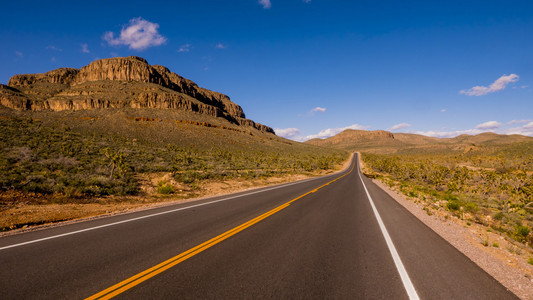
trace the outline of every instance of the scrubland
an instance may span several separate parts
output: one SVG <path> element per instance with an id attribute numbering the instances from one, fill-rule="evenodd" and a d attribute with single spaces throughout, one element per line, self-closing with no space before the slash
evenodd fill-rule
<path id="1" fill-rule="evenodd" d="M 221 193 L 254 186 L 280 182 L 331 172 L 339 167 L 348 157 L 348 152 L 305 145 L 283 139 L 274 135 L 212 119 L 202 120 L 203 116 L 190 113 L 179 115 L 164 111 L 147 113 L 141 118 L 119 112 L 118 115 L 93 111 L 87 112 L 15 114 L 11 113 L 0 116 L 0 214 L 4 215 L 0 230 L 7 230 L 35 224 L 66 220 L 87 215 L 79 212 L 90 207 L 98 207 L 91 214 L 113 211 L 113 205 L 119 208 L 128 202 L 136 207 L 148 203 L 190 198 L 212 194 L 214 189 Z M 49 213 L 45 216 L 39 216 L 39 210 L 45 211 L 45 205 L 55 205 L 55 209 L 68 208 L 73 213 Z M 27 215 L 20 218 L 16 215 Z"/>
<path id="2" fill-rule="evenodd" d="M 532 247 L 533 241 L 533 141 L 503 145 L 472 145 L 460 150 L 437 151 L 413 149 L 392 154 L 383 154 L 363 153 L 363 159 L 366 166 L 366 173 L 372 177 L 377 177 L 389 185 L 395 187 L 407 196 L 423 203 L 428 214 L 438 211 L 446 211 L 449 217 L 463 219 L 468 226 L 473 222 L 487 226 L 488 231 L 500 232 L 513 240 Z"/>

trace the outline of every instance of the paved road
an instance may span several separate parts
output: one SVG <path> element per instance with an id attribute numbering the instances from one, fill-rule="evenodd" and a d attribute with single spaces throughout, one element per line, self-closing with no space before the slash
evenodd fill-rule
<path id="1" fill-rule="evenodd" d="M 423 299 L 516 299 L 514 295 L 398 204 L 369 180 L 361 176 L 354 160 L 351 168 L 341 173 L 293 184 L 177 205 L 0 238 L 0 298 L 8 299 L 83 299 L 104 291 L 100 296 L 130 299 L 253 299 L 257 298 L 314 299 L 332 298 L 341 299 L 403 299 L 419 297 Z M 374 207 L 382 220 L 377 219 Z"/>

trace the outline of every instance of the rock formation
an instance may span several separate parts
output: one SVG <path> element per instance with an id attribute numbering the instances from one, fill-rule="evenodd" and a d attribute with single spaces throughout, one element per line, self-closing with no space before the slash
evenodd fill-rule
<path id="1" fill-rule="evenodd" d="M 119 108 L 129 107 L 134 108 L 153 108 L 176 109 L 190 111 L 217 117 L 222 117 L 236 124 L 253 127 L 264 132 L 275 133 L 271 128 L 247 119 L 241 107 L 230 100 L 228 96 L 199 87 L 192 81 L 182 77 L 163 66 L 157 65 L 150 66 L 145 59 L 133 56 L 97 60 L 80 69 L 68 68 L 62 68 L 40 74 L 33 74 L 15 75 L 9 81 L 8 86 L 0 85 L 0 104 L 6 107 L 19 110 L 51 110 L 55 111 L 68 110 Z"/>

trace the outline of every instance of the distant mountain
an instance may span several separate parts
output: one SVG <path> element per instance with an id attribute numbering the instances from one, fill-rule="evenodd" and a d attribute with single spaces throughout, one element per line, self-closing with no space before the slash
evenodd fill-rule
<path id="1" fill-rule="evenodd" d="M 492 133 L 484 133 L 476 135 L 462 135 L 452 138 L 439 138 L 407 133 L 393 133 L 386 131 L 378 130 L 374 131 L 354 130 L 348 129 L 336 135 L 325 139 L 311 139 L 304 143 L 320 146 L 353 151 L 357 150 L 386 153 L 419 150 L 431 150 L 435 151 L 456 150 L 468 150 L 477 145 L 505 145 L 523 142 L 533 142 L 533 137 L 518 135 L 503 135 Z"/>
<path id="2" fill-rule="evenodd" d="M 373 131 L 356 130 L 348 129 L 334 136 L 324 139 L 315 138 L 307 141 L 304 143 L 320 146 L 351 150 L 358 147 L 375 146 L 394 146 L 399 145 L 402 143 L 395 139 L 394 135 L 390 132 L 381 130 Z"/>
<path id="3" fill-rule="evenodd" d="M 35 111 L 72 111 L 102 109 L 145 108 L 167 109 L 194 112 L 217 118 L 223 118 L 234 124 L 245 127 L 251 127 L 263 132 L 274 133 L 272 128 L 247 119 L 241 107 L 230 100 L 228 96 L 199 87 L 192 81 L 182 77 L 163 66 L 157 65 L 149 65 L 145 59 L 133 56 L 97 60 L 80 69 L 68 68 L 62 68 L 40 74 L 33 74 L 15 75 L 9 81 L 8 86 L 0 84 L 0 105 L 16 110 Z"/>
<path id="4" fill-rule="evenodd" d="M 524 136 L 516 134 L 512 135 L 504 135 L 487 132 L 488 133 L 483 133 L 476 135 L 461 135 L 454 138 L 448 139 L 451 143 L 461 143 L 484 144 L 508 144 L 513 143 L 533 141 L 533 137 Z"/>

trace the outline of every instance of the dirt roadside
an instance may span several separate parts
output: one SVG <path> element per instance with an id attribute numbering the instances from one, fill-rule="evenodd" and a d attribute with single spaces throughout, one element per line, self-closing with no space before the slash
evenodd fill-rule
<path id="1" fill-rule="evenodd" d="M 54 201 L 40 201 L 44 204 L 34 204 L 23 199 L 11 204 L 0 206 L 0 230 L 0 237 L 30 231 L 37 230 L 90 220 L 177 204 L 201 200 L 215 196 L 220 196 L 272 186 L 340 172 L 348 167 L 353 155 L 341 165 L 336 166 L 334 170 L 318 172 L 308 175 L 298 174 L 247 180 L 241 179 L 215 180 L 202 182 L 193 190 L 173 180 L 170 173 L 151 174 L 142 180 L 141 188 L 145 195 L 139 196 L 108 197 L 95 199 L 81 203 L 54 203 Z M 163 181 L 173 186 L 175 193 L 163 195 L 157 193 L 157 183 Z M 6 203 L 1 199 L 6 195 L 0 195 L 0 203 Z"/>
<path id="2" fill-rule="evenodd" d="M 533 265 L 528 264 L 527 259 L 532 256 L 531 250 L 524 246 L 490 230 L 486 227 L 478 224 L 472 224 L 454 217 L 448 216 L 447 212 L 433 212 L 429 214 L 424 204 L 406 196 L 400 193 L 377 179 L 371 179 L 399 203 L 425 224 L 492 276 L 521 299 L 533 299 Z"/>

